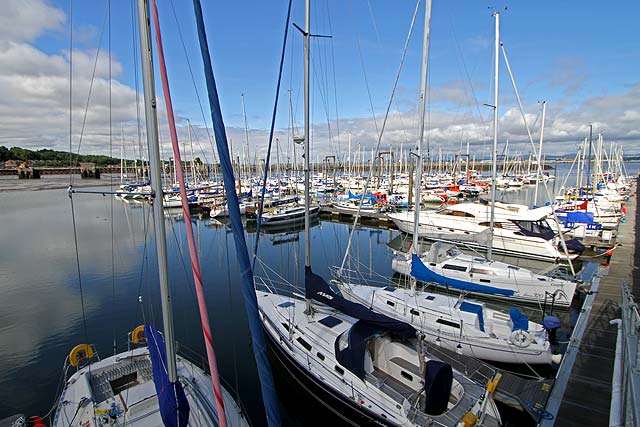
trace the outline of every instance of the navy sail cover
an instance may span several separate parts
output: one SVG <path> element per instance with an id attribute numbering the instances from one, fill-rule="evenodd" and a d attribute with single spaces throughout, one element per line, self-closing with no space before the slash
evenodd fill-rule
<path id="1" fill-rule="evenodd" d="M 336 361 L 363 380 L 365 376 L 365 355 L 368 340 L 378 334 L 389 332 L 402 339 L 416 338 L 416 331 L 411 325 L 391 318 L 382 314 L 376 313 L 363 305 L 347 300 L 339 293 L 333 290 L 323 278 L 314 274 L 308 266 L 305 270 L 305 296 L 331 307 L 343 313 L 360 320 L 337 338 L 335 344 Z M 340 344 L 344 337 L 346 341 L 346 346 Z M 344 333 L 348 336 L 343 337 Z"/>
<path id="2" fill-rule="evenodd" d="M 151 325 L 145 325 L 145 336 L 148 342 L 149 354 L 152 364 L 153 377 L 158 399 L 161 418 L 165 427 L 187 427 L 189 418 L 189 405 L 184 391 L 180 382 L 170 383 L 168 377 L 166 369 L 167 363 L 165 347 L 164 341 L 158 331 Z"/>

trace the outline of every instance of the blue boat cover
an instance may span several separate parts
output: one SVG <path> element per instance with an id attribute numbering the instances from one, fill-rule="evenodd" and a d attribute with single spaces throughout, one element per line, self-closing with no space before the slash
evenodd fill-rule
<path id="1" fill-rule="evenodd" d="M 188 423 L 190 408 L 184 391 L 180 382 L 170 383 L 168 377 L 166 369 L 167 361 L 164 341 L 158 331 L 151 325 L 145 325 L 145 336 L 148 342 L 149 354 L 152 364 L 152 369 L 155 387 L 157 394 L 161 418 L 165 427 L 186 427 Z"/>
<path id="2" fill-rule="evenodd" d="M 519 330 L 528 331 L 528 317 L 526 316 L 516 308 L 510 308 L 509 312 L 511 319 L 513 323 L 513 331 Z"/>
<path id="3" fill-rule="evenodd" d="M 447 409 L 451 391 L 453 376 L 452 367 L 447 363 L 435 360 L 430 360 L 426 362 L 425 371 L 425 413 L 432 415 L 442 415 Z"/>
<path id="4" fill-rule="evenodd" d="M 484 322 L 482 306 L 478 304 L 467 302 L 463 302 L 460 306 L 460 310 L 468 312 L 477 314 L 480 330 L 484 332 Z"/>
<path id="5" fill-rule="evenodd" d="M 573 238 L 574 239 L 567 240 L 565 243 L 568 251 L 574 252 L 581 253 L 585 250 L 585 245 L 577 239 Z"/>
<path id="6" fill-rule="evenodd" d="M 543 318 L 542 325 L 543 325 L 545 329 L 549 330 L 556 329 L 560 328 L 562 326 L 562 322 L 561 321 L 558 317 L 554 316 L 546 316 Z"/>
<path id="7" fill-rule="evenodd" d="M 570 222 L 579 223 L 584 223 L 589 224 L 594 222 L 594 214 L 589 212 L 573 211 L 575 212 L 566 212 L 566 221 Z"/>
<path id="8" fill-rule="evenodd" d="M 463 290 L 482 293 L 491 294 L 510 296 L 514 295 L 515 291 L 508 289 L 504 289 L 465 281 L 446 277 L 435 272 L 428 268 L 417 255 L 413 254 L 412 256 L 411 269 L 411 275 L 418 280 L 425 282 L 437 284 Z"/>

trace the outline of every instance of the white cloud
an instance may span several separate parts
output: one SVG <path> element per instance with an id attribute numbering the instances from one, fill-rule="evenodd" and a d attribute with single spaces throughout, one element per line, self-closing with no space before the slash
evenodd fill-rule
<path id="1" fill-rule="evenodd" d="M 68 86 L 69 52 L 47 53 L 37 48 L 33 40 L 48 30 L 63 30 L 65 17 L 62 11 L 51 6 L 44 0 L 24 2 L 11 0 L 0 21 L 14 14 L 11 25 L 0 30 L 0 145 L 32 148 L 50 148 L 66 150 L 68 146 L 69 97 Z M 98 61 L 87 113 L 81 153 L 109 153 L 109 114 L 113 124 L 113 152 L 119 156 L 120 126 L 124 126 L 127 156 L 132 157 L 131 141 L 137 141 L 136 118 L 136 92 L 133 88 L 117 80 L 122 72 L 122 64 L 114 57 L 111 62 L 113 79 L 109 85 L 107 53 L 91 48 L 73 50 L 73 106 L 74 152 L 77 148 L 97 52 Z M 627 153 L 640 152 L 640 139 L 637 123 L 640 116 L 640 81 L 620 94 L 594 95 L 579 102 L 549 105 L 545 132 L 548 154 L 563 154 L 574 150 L 576 144 L 586 136 L 588 122 L 593 122 L 595 131 L 604 131 L 606 139 L 624 142 Z M 427 126 L 427 138 L 434 153 L 440 147 L 446 152 L 455 152 L 468 141 L 482 152 L 491 139 L 490 110 L 480 107 L 484 122 L 477 116 L 477 106 L 470 104 L 473 98 L 462 81 L 449 81 L 438 87 L 430 88 L 431 106 Z M 352 132 L 352 152 L 359 143 L 368 153 L 378 140 L 373 118 L 346 117 L 340 120 L 341 136 L 336 135 L 337 123 L 330 123 L 333 135 L 331 140 L 326 122 L 314 124 L 312 132 L 314 159 L 333 154 L 346 157 L 348 131 Z M 390 112 L 381 148 L 416 145 L 417 138 L 417 118 L 415 102 L 411 102 L 409 110 Z M 505 98 L 500 111 L 500 143 L 509 138 L 513 150 L 529 151 L 529 144 L 519 111 L 513 107 L 513 101 Z M 575 58 L 558 64 L 561 73 L 548 73 L 549 84 L 570 92 L 581 83 L 580 74 L 572 71 L 581 62 Z M 250 159 L 264 157 L 268 138 L 268 129 L 255 129 L 250 132 Z M 204 128 L 197 128 L 196 155 L 210 160 L 214 158 Z M 228 134 L 234 144 L 236 156 L 241 155 L 245 137 L 243 128 L 229 127 Z M 170 147 L 163 104 L 160 100 L 162 150 L 169 158 Z M 278 129 L 275 136 L 280 139 L 281 158 L 289 157 L 290 144 L 287 129 Z M 525 106 L 529 124 L 538 123 L 533 132 L 536 141 L 539 130 L 538 104 Z M 180 122 L 179 135 L 186 139 L 185 122 Z M 87 40 L 92 39 L 94 31 L 87 26 Z M 112 104 L 109 110 L 108 96 L 111 85 Z M 477 82 L 476 89 L 486 89 L 486 85 Z M 376 119 L 380 128 L 383 119 L 379 115 Z M 230 117 L 235 112 L 225 111 L 225 116 Z M 19 29 L 13 22 L 20 22 Z M 163 92 L 157 87 L 158 96 Z M 281 117 L 289 114 L 281 111 Z"/>
<path id="2" fill-rule="evenodd" d="M 31 41 L 49 30 L 59 30 L 63 28 L 66 20 L 65 14 L 59 9 L 52 6 L 45 0 L 3 0 L 2 5 L 2 12 L 0 15 L 0 41 L 12 41 L 16 42 Z"/>

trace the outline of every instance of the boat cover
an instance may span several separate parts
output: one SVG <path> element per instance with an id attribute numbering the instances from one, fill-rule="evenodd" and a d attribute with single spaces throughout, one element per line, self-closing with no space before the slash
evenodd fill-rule
<path id="1" fill-rule="evenodd" d="M 329 306 L 347 315 L 389 331 L 394 332 L 404 338 L 412 338 L 416 336 L 416 330 L 409 324 L 375 312 L 361 304 L 350 301 L 345 298 L 338 292 L 334 291 L 322 277 L 312 272 L 310 267 L 305 267 L 305 294 L 307 298 L 310 298 Z"/>
<path id="2" fill-rule="evenodd" d="M 411 275 L 418 280 L 429 283 L 435 283 L 440 285 L 462 290 L 491 294 L 510 296 L 515 294 L 515 290 L 499 288 L 447 277 L 436 273 L 423 263 L 417 255 L 412 254 L 411 269 Z"/>
<path id="3" fill-rule="evenodd" d="M 513 331 L 519 330 L 528 331 L 528 317 L 524 315 L 521 311 L 516 308 L 510 308 L 509 312 L 511 319 L 513 323 Z"/>
<path id="4" fill-rule="evenodd" d="M 442 415 L 447 409 L 452 387 L 453 377 L 452 367 L 447 363 L 435 360 L 430 360 L 426 363 L 425 370 L 425 392 L 426 396 L 425 403 L 425 413 L 431 415 Z"/>
<path id="5" fill-rule="evenodd" d="M 153 377 L 159 405 L 161 418 L 165 427 L 186 427 L 188 423 L 190 411 L 188 401 L 180 381 L 174 383 L 170 383 L 166 369 L 167 361 L 165 347 L 163 339 L 157 330 L 151 325 L 145 325 L 145 335 L 148 341 L 149 349 L 149 354 L 152 364 Z"/>
<path id="6" fill-rule="evenodd" d="M 483 310 L 482 305 L 468 302 L 462 302 L 459 308 L 463 311 L 476 314 L 478 318 L 479 326 L 480 330 L 484 332 L 484 325 Z"/>

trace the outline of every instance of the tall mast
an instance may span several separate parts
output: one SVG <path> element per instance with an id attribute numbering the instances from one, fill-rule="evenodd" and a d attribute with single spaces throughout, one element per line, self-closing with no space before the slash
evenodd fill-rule
<path id="1" fill-rule="evenodd" d="M 171 298 L 168 285 L 167 260 L 163 208 L 163 194 L 161 176 L 156 102 L 150 33 L 149 5 L 146 0 L 138 0 L 138 12 L 144 97 L 147 144 L 149 148 L 150 183 L 152 188 L 152 207 L 157 255 L 163 319 L 163 329 L 164 333 L 167 359 L 167 372 L 169 381 L 173 383 L 177 381 L 176 356 L 171 306 Z"/>
<path id="2" fill-rule="evenodd" d="M 304 44 L 304 175 L 305 197 L 305 267 L 311 267 L 311 262 L 310 251 L 311 247 L 310 243 L 311 239 L 310 234 L 310 126 L 309 122 L 310 118 L 310 109 L 309 98 L 310 94 L 309 87 L 310 63 L 310 0 L 305 0 L 305 21 Z"/>
<path id="3" fill-rule="evenodd" d="M 544 134 L 544 128 L 546 112 L 546 101 L 543 101 L 542 106 L 541 131 L 540 135 L 539 148 L 537 160 L 539 164 L 536 173 L 537 178 L 536 183 L 534 199 L 534 205 L 538 204 L 537 203 L 538 189 L 540 179 L 544 180 L 544 176 L 539 176 L 544 169 L 542 163 L 541 165 L 542 159 L 542 150 Z"/>
<path id="4" fill-rule="evenodd" d="M 426 104 L 426 89 L 428 69 L 428 60 L 430 33 L 430 24 L 432 0 L 427 0 L 425 10 L 422 64 L 420 94 L 419 117 L 419 134 L 417 152 L 417 163 L 414 184 L 415 199 L 414 206 L 414 227 L 413 234 L 412 253 L 418 256 L 420 255 L 418 230 L 421 199 L 420 193 L 422 176 L 422 146 L 424 139 L 425 118 Z M 411 283 L 412 290 L 415 290 L 416 284 L 416 280 L 412 276 Z"/>
<path id="5" fill-rule="evenodd" d="M 497 163 L 498 122 L 498 98 L 499 68 L 499 12 L 494 12 L 495 22 L 494 66 L 494 99 L 493 103 L 494 113 L 493 123 L 494 121 L 493 138 L 492 161 L 491 199 L 490 214 L 490 219 L 489 242 L 487 254 L 488 259 L 492 258 L 493 235 L 495 219 L 495 210 Z"/>

